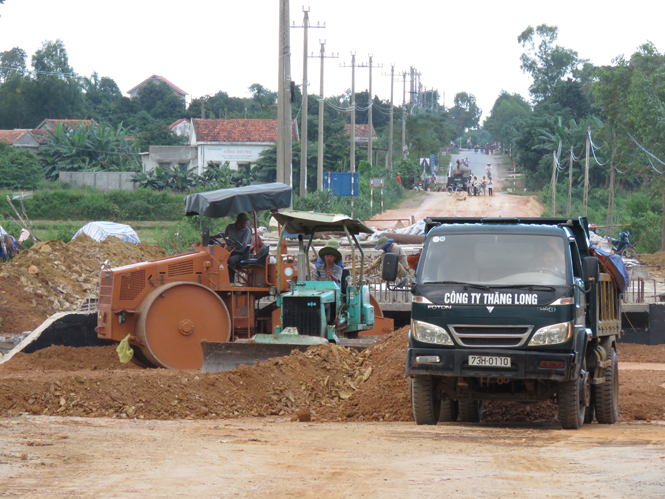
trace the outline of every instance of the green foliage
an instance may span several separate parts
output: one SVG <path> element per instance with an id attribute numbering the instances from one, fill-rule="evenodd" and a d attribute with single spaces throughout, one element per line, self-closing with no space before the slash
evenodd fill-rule
<path id="1" fill-rule="evenodd" d="M 411 189 L 420 182 L 420 179 L 423 172 L 423 167 L 419 165 L 418 160 L 414 158 L 401 158 L 394 161 L 393 165 L 394 173 L 400 175 L 403 187 L 407 189 Z"/>
<path id="2" fill-rule="evenodd" d="M 45 169 L 46 178 L 55 179 L 60 171 L 136 171 L 139 167 L 138 155 L 135 151 L 133 142 L 126 140 L 127 132 L 120 124 L 115 129 L 102 124 L 86 126 L 81 122 L 74 126 L 64 125 L 59 121 L 55 132 L 47 135 L 47 144 L 39 149 L 39 154 Z"/>
<path id="3" fill-rule="evenodd" d="M 457 133 L 461 133 L 468 129 L 477 128 L 482 111 L 477 105 L 475 95 L 464 92 L 460 92 L 455 95 L 453 108 L 451 108 L 449 112 L 450 116 L 450 122 L 460 131 Z"/>
<path id="4" fill-rule="evenodd" d="M 0 143 L 0 188 L 13 190 L 22 189 L 31 190 L 37 188 L 40 181 L 44 179 L 43 170 L 39 163 L 38 158 L 31 152 L 25 149 L 16 149 L 4 143 Z"/>
<path id="5" fill-rule="evenodd" d="M 518 37 L 518 41 L 526 50 L 520 57 L 522 70 L 532 76 L 533 82 L 529 90 L 535 102 L 540 102 L 550 97 L 557 82 L 567 76 L 574 76 L 580 65 L 587 61 L 580 60 L 576 51 L 563 48 L 555 44 L 558 37 L 558 27 L 542 24 L 535 28 L 528 26 Z"/>
<path id="6" fill-rule="evenodd" d="M 424 157 L 428 157 L 439 152 L 441 148 L 445 147 L 453 137 L 447 125 L 447 119 L 446 115 L 439 115 L 428 113 L 421 113 L 408 116 L 406 125 L 407 139 L 409 146 L 409 156 L 417 158 Z"/>
<path id="7" fill-rule="evenodd" d="M 148 152 L 151 145 L 158 146 L 177 146 L 186 145 L 187 141 L 187 137 L 175 135 L 169 128 L 169 122 L 162 120 L 158 120 L 144 126 L 142 131 L 138 136 L 136 142 L 136 149 L 141 152 Z"/>
<path id="8" fill-rule="evenodd" d="M 24 200 L 25 209 L 31 219 L 50 220 L 106 220 L 111 221 L 134 220 L 179 220 L 183 215 L 184 208 L 182 195 L 167 194 L 144 189 L 138 189 L 134 192 L 124 191 L 111 191 L 107 193 L 103 193 L 90 189 L 75 189 L 70 190 L 51 190 L 35 191 L 33 198 Z M 9 206 L 5 204 L 3 211 L 8 217 L 11 213 Z"/>

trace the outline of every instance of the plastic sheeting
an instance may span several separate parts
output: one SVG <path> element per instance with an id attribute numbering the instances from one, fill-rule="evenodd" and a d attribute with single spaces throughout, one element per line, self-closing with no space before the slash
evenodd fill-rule
<path id="1" fill-rule="evenodd" d="M 72 240 L 79 236 L 82 233 L 86 234 L 97 241 L 102 241 L 111 236 L 117 237 L 123 241 L 129 242 L 133 244 L 139 244 L 140 242 L 139 238 L 135 231 L 128 225 L 118 223 L 102 221 L 97 221 L 95 222 L 90 222 L 77 231 Z"/>

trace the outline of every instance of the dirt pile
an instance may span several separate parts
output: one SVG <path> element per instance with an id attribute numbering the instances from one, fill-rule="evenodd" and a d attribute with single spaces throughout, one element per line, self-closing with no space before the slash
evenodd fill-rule
<path id="1" fill-rule="evenodd" d="M 293 352 L 291 356 L 273 359 L 250 367 L 244 366 L 231 372 L 211 373 L 157 369 L 143 370 L 131 364 L 119 364 L 114 347 L 51 347 L 32 354 L 19 353 L 0 367 L 0 418 L 22 413 L 70 416 L 160 419 L 209 419 L 251 416 L 291 415 L 294 420 L 333 421 L 412 421 L 409 381 L 404 378 L 404 360 L 406 352 L 408 327 L 385 337 L 362 353 L 332 345 L 311 347 L 307 352 Z M 621 408 L 620 420 L 665 420 L 665 371 L 620 371 Z M 491 423 L 553 421 L 559 419 L 555 403 L 527 404 L 503 402 L 487 402 L 482 420 Z M 620 344 L 619 353 L 621 361 L 663 362 L 665 347 Z"/>
<path id="2" fill-rule="evenodd" d="M 102 263 L 108 260 L 110 266 L 115 267 L 165 257 L 165 251 L 159 247 L 143 244 L 135 245 L 122 241 L 115 237 L 110 237 L 104 241 L 98 243 L 85 234 L 68 243 L 55 240 L 38 243 L 32 247 L 23 251 L 12 260 L 0 266 L 0 333 L 10 335 L 32 330 L 53 313 L 74 309 L 89 296 L 96 297 L 100 270 Z"/>
<path id="3" fill-rule="evenodd" d="M 652 254 L 639 255 L 639 260 L 644 264 L 648 266 L 665 266 L 665 252 L 660 251 Z"/>

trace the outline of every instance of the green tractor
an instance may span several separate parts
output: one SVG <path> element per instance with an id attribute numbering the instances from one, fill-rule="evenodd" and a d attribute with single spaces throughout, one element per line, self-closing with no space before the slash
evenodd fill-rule
<path id="1" fill-rule="evenodd" d="M 326 345 L 331 343 L 362 349 L 376 341 L 376 337 L 393 331 L 393 321 L 383 317 L 379 305 L 370 294 L 364 275 L 365 255 L 356 235 L 374 232 L 362 222 L 343 215 L 292 211 L 286 211 L 272 215 L 282 227 L 277 248 L 282 247 L 283 238 L 297 235 L 299 243 L 298 271 L 286 282 L 290 285 L 288 291 L 278 294 L 276 290 L 283 289 L 281 268 L 282 256 L 277 256 L 278 278 L 274 291 L 276 310 L 281 310 L 279 321 L 273 321 L 272 334 L 255 334 L 248 340 L 240 340 L 233 342 L 201 342 L 203 353 L 203 372 L 211 372 L 231 370 L 243 364 L 248 365 L 274 357 L 289 355 L 293 349 L 304 350 L 313 345 Z M 323 232 L 343 233 L 351 248 L 351 267 L 343 270 L 340 282 L 312 280 L 308 256 L 315 234 Z M 291 269 L 287 268 L 284 273 L 288 279 Z"/>

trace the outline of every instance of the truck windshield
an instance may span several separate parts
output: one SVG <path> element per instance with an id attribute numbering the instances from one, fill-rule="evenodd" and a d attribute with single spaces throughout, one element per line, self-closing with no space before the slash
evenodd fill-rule
<path id="1" fill-rule="evenodd" d="M 457 234 L 428 237 L 424 261 L 421 260 L 419 268 L 419 280 L 422 284 L 448 281 L 489 286 L 532 285 L 565 285 L 570 281 L 569 272 L 569 261 L 564 250 L 565 240 L 561 237 L 537 235 L 495 234 Z"/>

